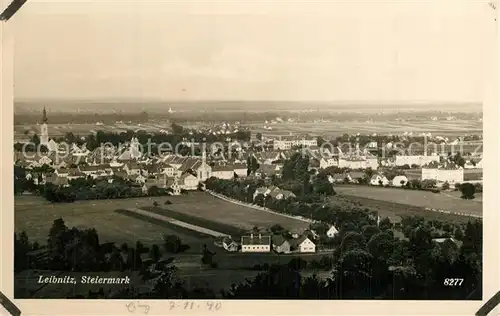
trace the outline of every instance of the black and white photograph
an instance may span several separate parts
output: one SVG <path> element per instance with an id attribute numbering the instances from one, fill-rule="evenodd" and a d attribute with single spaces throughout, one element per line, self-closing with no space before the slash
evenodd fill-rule
<path id="1" fill-rule="evenodd" d="M 219 310 L 225 300 L 382 300 L 483 301 L 485 281 L 483 215 L 498 210 L 485 208 L 486 200 L 498 202 L 494 187 L 483 197 L 483 183 L 488 171 L 484 123 L 498 118 L 484 116 L 487 67 L 492 64 L 489 39 L 496 11 L 488 2 L 392 1 L 375 2 L 294 1 L 164 1 L 28 1 L 7 22 L 15 26 L 13 41 L 13 166 L 2 166 L 13 170 L 14 206 L 14 299 L 78 299 L 187 300 L 165 309 L 194 310 L 198 300 L 209 300 L 206 312 Z"/>

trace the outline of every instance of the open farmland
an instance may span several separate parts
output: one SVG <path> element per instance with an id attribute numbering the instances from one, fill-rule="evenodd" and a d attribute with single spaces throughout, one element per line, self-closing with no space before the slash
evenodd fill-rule
<path id="1" fill-rule="evenodd" d="M 474 200 L 464 200 L 455 195 L 444 192 L 440 193 L 434 193 L 427 191 L 409 190 L 393 188 L 383 188 L 371 186 L 344 186 L 340 185 L 335 188 L 336 192 L 349 199 L 360 202 L 365 206 L 376 208 L 382 216 L 387 216 L 391 217 L 405 215 L 421 215 L 430 218 L 430 217 L 460 221 L 469 221 L 471 217 L 448 214 L 424 210 L 424 208 L 434 208 L 459 213 L 464 213 L 478 216 L 482 216 L 482 202 Z"/>
<path id="2" fill-rule="evenodd" d="M 135 243 L 138 239 L 145 244 L 162 243 L 162 234 L 174 234 L 180 237 L 183 242 L 190 245 L 206 242 L 199 236 L 162 226 L 146 221 L 141 220 L 115 212 L 116 209 L 152 205 L 152 200 L 148 198 L 113 200 L 79 201 L 69 204 L 51 204 L 39 197 L 29 196 L 15 197 L 15 232 L 26 231 L 30 240 L 45 244 L 50 229 L 54 220 L 62 217 L 68 227 L 89 228 L 95 228 L 100 236 L 100 243 L 110 242 L 123 243 Z M 200 247 L 190 247 L 195 250 Z"/>
<path id="3" fill-rule="evenodd" d="M 320 122 L 303 122 L 291 123 L 287 122 L 272 124 L 268 124 L 273 130 L 268 130 L 264 129 L 264 122 L 260 124 L 245 124 L 255 133 L 259 132 L 266 136 L 279 136 L 288 135 L 289 132 L 300 134 L 310 134 L 331 137 L 339 136 L 345 133 L 356 133 L 369 134 L 373 133 L 382 134 L 412 132 L 415 134 L 426 132 L 445 137 L 454 137 L 474 133 L 482 133 L 482 122 L 469 120 L 456 120 L 454 121 L 378 121 L 373 122 L 367 121 L 342 121 Z"/>
<path id="4" fill-rule="evenodd" d="M 173 204 L 164 207 L 171 211 L 196 217 L 228 225 L 245 230 L 249 230 L 256 226 L 262 228 L 267 228 L 275 224 L 279 224 L 288 230 L 305 228 L 309 228 L 309 223 L 296 219 L 239 205 L 224 201 L 203 192 L 190 192 L 189 194 L 180 196 L 172 196 L 168 198 Z M 165 214 L 164 215 L 173 217 L 173 216 Z M 162 204 L 160 199 L 157 200 Z"/>

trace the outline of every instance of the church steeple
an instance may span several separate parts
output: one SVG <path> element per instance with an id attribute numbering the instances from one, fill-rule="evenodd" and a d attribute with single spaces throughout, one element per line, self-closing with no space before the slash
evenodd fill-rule
<path id="1" fill-rule="evenodd" d="M 44 106 L 42 114 L 42 123 L 46 123 L 48 122 L 47 117 L 45 106 Z"/>

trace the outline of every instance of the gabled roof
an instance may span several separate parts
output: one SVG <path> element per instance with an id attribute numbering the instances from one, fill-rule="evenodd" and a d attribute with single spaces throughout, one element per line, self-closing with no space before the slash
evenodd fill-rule
<path id="1" fill-rule="evenodd" d="M 242 243 L 241 241 L 242 246 L 245 245 L 270 245 L 271 243 L 271 236 L 267 236 L 261 235 L 260 239 L 259 236 L 260 235 L 253 235 L 253 239 L 251 236 L 242 236 Z"/>
<path id="2" fill-rule="evenodd" d="M 303 234 L 303 235 L 296 239 L 292 239 L 290 242 L 290 244 L 296 247 L 301 245 L 304 241 L 308 240 L 312 242 L 313 243 L 307 236 L 308 235 Z"/>
<path id="3" fill-rule="evenodd" d="M 233 173 L 234 169 L 233 165 L 215 165 L 213 166 L 212 167 L 212 172 L 216 172 L 231 171 L 232 171 Z"/>
<path id="4" fill-rule="evenodd" d="M 288 241 L 281 235 L 273 235 L 272 238 L 272 244 L 275 246 L 280 246 L 284 244 L 284 243 Z"/>

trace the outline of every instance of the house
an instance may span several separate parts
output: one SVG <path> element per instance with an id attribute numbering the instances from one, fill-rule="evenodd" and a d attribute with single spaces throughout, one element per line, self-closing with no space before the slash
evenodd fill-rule
<path id="1" fill-rule="evenodd" d="M 266 187 L 261 187 L 257 188 L 254 192 L 253 196 L 253 200 L 255 200 L 257 196 L 261 194 L 265 196 L 264 197 L 266 196 L 269 189 Z"/>
<path id="2" fill-rule="evenodd" d="M 242 252 L 270 252 L 271 250 L 271 236 L 264 236 L 260 234 L 256 235 L 253 234 L 253 233 L 249 235 L 251 236 L 242 236 L 241 239 L 241 248 Z"/>
<path id="3" fill-rule="evenodd" d="M 339 162 L 337 158 L 324 158 L 323 156 L 319 162 L 319 168 L 322 169 L 323 169 L 334 166 L 338 167 L 339 166 Z"/>
<path id="4" fill-rule="evenodd" d="M 54 172 L 57 176 L 62 177 L 67 177 L 68 175 L 68 171 L 70 170 L 66 169 L 58 168 L 57 170 L 56 168 Z"/>
<path id="5" fill-rule="evenodd" d="M 384 186 L 389 185 L 389 181 L 384 175 L 378 174 L 374 174 L 370 179 L 370 184 L 373 185 L 377 186 L 382 185 Z"/>
<path id="6" fill-rule="evenodd" d="M 305 235 L 303 235 L 297 239 L 292 240 L 292 247 L 296 250 L 301 253 L 312 253 L 316 252 L 316 245 Z"/>
<path id="7" fill-rule="evenodd" d="M 260 152 L 257 152 L 253 154 L 253 155 L 257 161 L 260 165 L 272 165 L 273 162 L 280 160 L 282 156 L 280 152 L 272 151 L 264 151 Z"/>
<path id="8" fill-rule="evenodd" d="M 273 176 L 277 176 L 277 177 L 281 176 L 280 171 L 281 170 L 281 166 L 277 164 L 271 164 L 267 165 L 265 164 L 261 164 L 257 170 L 255 172 L 255 176 L 260 177 L 264 177 L 269 178 Z"/>
<path id="9" fill-rule="evenodd" d="M 214 165 L 212 168 L 212 176 L 220 179 L 224 179 L 229 180 L 234 178 L 234 169 L 232 165 Z"/>
<path id="10" fill-rule="evenodd" d="M 236 163 L 233 165 L 234 173 L 239 177 L 246 177 L 247 175 L 247 165 L 245 164 L 240 163 Z"/>
<path id="11" fill-rule="evenodd" d="M 171 195 L 180 195 L 181 193 L 181 188 L 179 182 L 179 178 L 178 176 L 172 177 L 167 177 L 165 174 L 164 177 L 162 181 L 164 183 L 160 186 L 166 189 L 171 189 Z"/>
<path id="12" fill-rule="evenodd" d="M 274 235 L 272 238 L 272 242 L 273 250 L 278 253 L 289 253 L 290 251 L 290 244 L 283 236 L 279 235 Z"/>
<path id="13" fill-rule="evenodd" d="M 274 139 L 273 142 L 273 149 L 276 150 L 288 150 L 296 146 L 310 147 L 315 146 L 317 147 L 317 139 L 306 135 L 306 136 L 299 137 L 301 136 L 283 136 L 278 139 Z"/>
<path id="14" fill-rule="evenodd" d="M 137 175 L 141 173 L 141 165 L 135 162 L 129 162 L 124 165 L 122 170 L 123 170 L 129 175 Z"/>
<path id="15" fill-rule="evenodd" d="M 287 190 L 283 190 L 279 188 L 276 187 L 272 189 L 271 188 L 270 192 L 266 192 L 265 196 L 269 195 L 270 196 L 275 199 L 279 200 L 286 199 L 292 197 L 296 197 L 296 195 L 292 192 Z"/>
<path id="16" fill-rule="evenodd" d="M 189 173 L 183 173 L 179 179 L 179 185 L 181 189 L 188 190 L 197 190 L 199 182 L 200 182 L 198 178 L 193 175 Z"/>
<path id="17" fill-rule="evenodd" d="M 430 179 L 431 180 L 435 180 L 439 183 L 447 182 L 452 185 L 456 183 L 460 183 L 464 181 L 464 169 L 453 163 L 447 162 L 443 164 L 439 164 L 434 162 L 425 166 L 421 168 L 422 175 L 421 179 L 424 180 Z"/>
<path id="18" fill-rule="evenodd" d="M 327 237 L 332 238 L 334 237 L 339 233 L 337 229 L 333 226 L 331 226 L 326 233 Z"/>
<path id="19" fill-rule="evenodd" d="M 347 179 L 347 181 L 351 182 L 352 180 L 349 174 L 336 173 L 332 175 L 327 175 L 327 178 L 330 183 L 344 183 Z"/>
<path id="20" fill-rule="evenodd" d="M 440 156 L 436 154 L 431 155 L 427 155 L 427 154 L 425 151 L 423 155 L 396 155 L 394 164 L 397 166 L 402 166 L 406 165 L 410 166 L 415 165 L 422 166 L 428 164 L 432 162 L 439 162 L 440 160 Z"/>
<path id="21" fill-rule="evenodd" d="M 139 175 L 135 174 L 128 176 L 128 179 L 138 184 L 145 184 L 147 179 L 146 178 L 146 177 L 140 174 Z"/>
<path id="22" fill-rule="evenodd" d="M 405 186 L 408 181 L 408 178 L 406 176 L 402 175 L 397 175 L 399 176 L 395 176 L 392 181 L 392 186 L 397 187 Z"/>
<path id="23" fill-rule="evenodd" d="M 239 247 L 237 243 L 230 238 L 228 237 L 224 237 L 222 243 L 223 248 L 227 251 L 232 252 L 237 252 Z"/>

